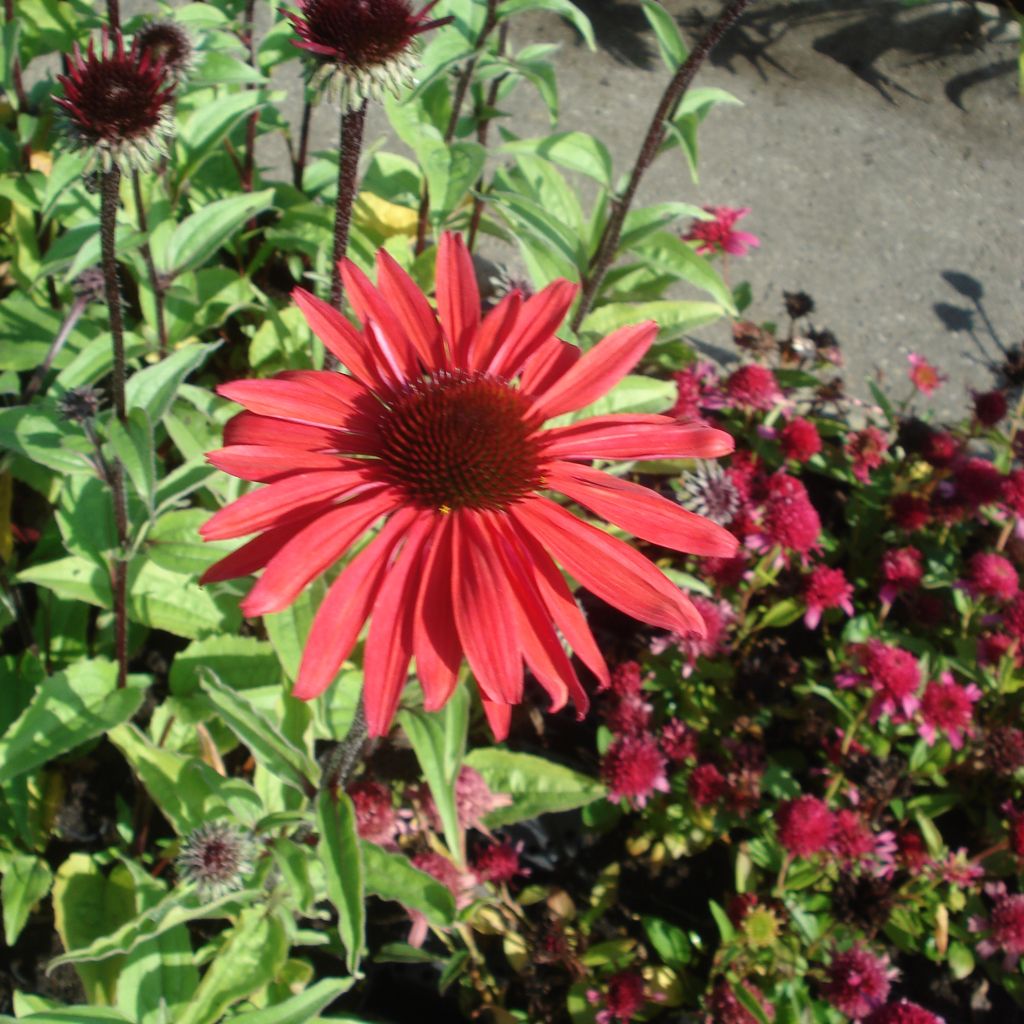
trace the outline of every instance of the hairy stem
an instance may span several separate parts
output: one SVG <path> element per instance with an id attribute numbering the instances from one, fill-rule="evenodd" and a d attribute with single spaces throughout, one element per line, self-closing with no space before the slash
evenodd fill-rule
<path id="1" fill-rule="evenodd" d="M 101 178 L 101 202 L 100 217 L 101 257 L 113 348 L 113 389 L 115 414 L 123 425 L 127 420 L 125 398 L 125 361 L 121 296 L 116 259 L 116 221 L 121 173 L 115 163 L 110 169 L 103 172 Z M 115 644 L 118 669 L 117 684 L 119 688 L 126 685 L 128 656 L 127 647 L 127 564 L 125 560 L 128 544 L 127 510 L 123 470 L 119 461 L 114 457 L 109 472 L 113 500 L 118 549 L 115 554 L 112 574 L 115 620 Z"/>
<path id="2" fill-rule="evenodd" d="M 665 137 L 667 124 L 674 115 L 701 65 L 726 32 L 739 18 L 753 0 L 732 0 L 672 77 L 655 111 L 624 192 L 611 200 L 611 211 L 598 245 L 582 281 L 582 294 L 578 308 L 572 322 L 572 329 L 576 331 L 589 311 L 611 264 L 620 239 L 623 225 L 644 174 L 652 163 Z"/>
<path id="3" fill-rule="evenodd" d="M 80 295 L 76 297 L 47 352 L 43 360 L 33 372 L 23 391 L 23 400 L 27 402 L 36 394 L 43 390 L 44 379 L 54 360 L 61 350 L 85 309 L 88 303 L 88 297 Z"/>
<path id="4" fill-rule="evenodd" d="M 168 352 L 168 338 L 166 329 L 164 309 L 164 289 L 156 269 L 148 239 L 148 224 L 142 197 L 140 178 L 137 170 L 132 170 L 132 185 L 137 217 L 140 230 L 146 238 L 141 247 L 141 251 L 154 297 L 157 332 L 159 341 L 159 355 L 163 358 Z"/>
<path id="5" fill-rule="evenodd" d="M 293 183 L 296 189 L 302 191 L 304 174 L 307 159 L 310 129 L 313 106 L 307 94 L 304 100 L 300 129 L 298 150 L 293 162 Z"/>
<path id="6" fill-rule="evenodd" d="M 343 296 L 343 287 L 340 269 L 340 263 L 346 253 L 353 205 L 356 193 L 359 157 L 361 151 L 367 104 L 365 99 L 357 109 L 343 110 L 340 123 L 339 159 L 332 262 L 331 304 L 340 310 Z"/>
<path id="7" fill-rule="evenodd" d="M 22 80 L 22 69 L 19 55 L 15 51 L 11 64 L 11 78 L 19 112 L 27 113 L 29 109 L 29 104 Z M 13 0 L 4 0 L 5 21 L 13 22 L 15 17 Z"/>
<path id="8" fill-rule="evenodd" d="M 367 724 L 362 694 L 357 704 L 354 716 L 347 735 L 325 756 L 322 766 L 322 775 L 321 788 L 335 792 L 345 788 L 360 758 L 367 736 Z"/>
<path id="9" fill-rule="evenodd" d="M 108 25 L 111 31 L 120 31 L 120 11 L 119 0 L 107 0 Z"/>

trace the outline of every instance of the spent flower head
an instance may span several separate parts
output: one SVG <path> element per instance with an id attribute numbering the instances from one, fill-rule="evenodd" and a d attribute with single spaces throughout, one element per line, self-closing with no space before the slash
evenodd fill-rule
<path id="1" fill-rule="evenodd" d="M 141 53 L 154 61 L 162 62 L 166 75 L 176 83 L 180 84 L 188 75 L 192 68 L 194 56 L 194 47 L 191 39 L 183 27 L 173 22 L 165 21 L 149 21 L 134 34 L 133 41 Z"/>
<path id="2" fill-rule="evenodd" d="M 202 899 L 212 899 L 242 888 L 253 869 L 257 847 L 251 832 L 225 821 L 220 820 L 204 824 L 189 834 L 182 846 L 176 862 L 178 873 L 184 880 L 195 884 Z"/>
<path id="3" fill-rule="evenodd" d="M 55 100 L 63 110 L 70 144 L 73 148 L 89 151 L 105 171 L 113 166 L 144 167 L 161 153 L 165 138 L 172 130 L 171 111 L 174 85 L 161 59 L 142 49 L 137 37 L 127 51 L 120 31 L 104 32 L 98 53 L 91 38 L 84 57 L 76 42 L 67 75 L 57 76 L 65 94 Z"/>
<path id="4" fill-rule="evenodd" d="M 343 108 L 354 109 L 370 98 L 380 98 L 387 90 L 395 94 L 413 83 L 418 57 L 417 36 L 451 21 L 451 17 L 430 20 L 428 14 L 438 1 L 434 0 L 418 12 L 414 12 L 408 0 L 300 0 L 300 11 L 286 13 L 299 38 L 292 41 L 309 55 L 312 84 L 325 86 L 336 95 Z"/>

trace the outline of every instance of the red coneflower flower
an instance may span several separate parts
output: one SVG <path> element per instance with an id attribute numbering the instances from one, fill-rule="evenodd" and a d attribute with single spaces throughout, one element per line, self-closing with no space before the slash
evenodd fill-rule
<path id="1" fill-rule="evenodd" d="M 300 38 L 292 43 L 310 54 L 314 63 L 313 82 L 337 89 L 341 105 L 354 109 L 366 98 L 380 97 L 387 89 L 396 94 L 402 86 L 411 84 L 416 65 L 415 39 L 419 34 L 452 21 L 451 17 L 429 20 L 427 16 L 438 0 L 434 0 L 418 13 L 413 12 L 407 0 L 300 0 L 301 13 L 286 13 Z"/>
<path id="2" fill-rule="evenodd" d="M 54 99 L 64 110 L 71 143 L 77 149 L 92 149 L 105 169 L 122 162 L 130 166 L 143 166 L 159 155 L 163 139 L 171 130 L 171 107 L 174 85 L 167 75 L 162 60 L 141 48 L 137 37 L 127 52 L 121 32 L 110 33 L 104 33 L 98 55 L 91 39 L 84 58 L 76 42 L 68 75 L 57 76 L 66 95 Z"/>
<path id="3" fill-rule="evenodd" d="M 730 452 L 733 440 L 720 430 L 659 415 L 610 414 L 544 430 L 544 420 L 584 407 L 612 388 L 646 352 L 657 331 L 652 323 L 617 330 L 585 354 L 554 336 L 577 291 L 570 282 L 558 280 L 524 303 L 514 291 L 482 320 L 471 258 L 460 236 L 441 238 L 437 263 L 438 314 L 388 253 L 379 252 L 377 288 L 349 260 L 343 264 L 346 292 L 365 327 L 359 332 L 334 308 L 300 288 L 293 294 L 315 332 L 350 372 L 297 371 L 220 386 L 219 393 L 247 407 L 225 427 L 226 447 L 207 456 L 214 465 L 238 477 L 268 483 L 215 514 L 200 531 L 209 540 L 260 534 L 204 574 L 204 583 L 265 571 L 242 605 L 250 617 L 282 610 L 379 520 L 384 525 L 336 579 L 313 621 L 294 693 L 310 700 L 327 689 L 370 617 L 364 667 L 366 712 L 372 736 L 386 733 L 413 657 L 429 711 L 442 707 L 452 693 L 464 655 L 475 675 L 495 734 L 506 734 L 512 704 L 522 701 L 524 662 L 550 694 L 555 711 L 571 696 L 581 714 L 588 702 L 558 634 L 606 686 L 609 671 L 557 563 L 600 598 L 638 619 L 666 629 L 704 634 L 704 621 L 687 597 L 631 546 L 590 525 L 540 492 L 554 490 L 650 543 L 698 554 L 732 556 L 738 543 L 727 531 L 640 486 L 592 468 L 589 460 L 718 456 Z"/>

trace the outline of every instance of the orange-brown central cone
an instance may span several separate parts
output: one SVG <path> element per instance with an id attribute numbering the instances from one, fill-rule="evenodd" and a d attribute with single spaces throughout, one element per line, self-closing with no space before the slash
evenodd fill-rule
<path id="1" fill-rule="evenodd" d="M 415 504 L 445 512 L 462 508 L 500 510 L 542 486 L 540 441 L 529 421 L 529 404 L 523 396 L 504 382 L 484 374 L 457 373 L 439 375 L 411 385 L 391 403 L 380 419 L 381 457 L 391 481 L 402 488 Z"/>

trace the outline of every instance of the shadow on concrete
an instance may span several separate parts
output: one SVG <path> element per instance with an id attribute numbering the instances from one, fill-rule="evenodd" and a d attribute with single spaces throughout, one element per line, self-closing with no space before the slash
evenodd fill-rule
<path id="1" fill-rule="evenodd" d="M 948 332 L 967 334 L 979 352 L 977 357 L 968 355 L 970 360 L 997 371 L 1011 353 L 990 318 L 984 304 L 984 285 L 972 275 L 960 271 L 946 270 L 940 276 L 969 306 L 940 302 L 933 304 L 933 310 Z M 979 322 L 984 330 L 984 339 L 978 329 Z"/>
<path id="2" fill-rule="evenodd" d="M 590 19 L 598 46 L 618 63 L 630 65 L 645 70 L 654 70 L 660 66 L 650 27 L 640 3 L 621 3 L 614 0 L 576 0 L 576 4 Z"/>

